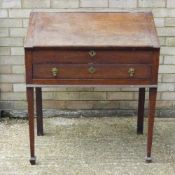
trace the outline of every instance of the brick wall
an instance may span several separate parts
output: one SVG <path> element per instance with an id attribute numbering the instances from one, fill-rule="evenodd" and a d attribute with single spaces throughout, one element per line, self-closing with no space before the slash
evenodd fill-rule
<path id="1" fill-rule="evenodd" d="M 154 15 L 157 29 L 161 45 L 161 53 L 160 60 L 158 98 L 157 107 L 163 111 L 175 111 L 175 0 L 0 0 L 0 87 L 1 91 L 0 100 L 0 106 L 4 109 L 25 109 L 26 105 L 24 65 L 24 48 L 23 50 L 24 38 L 27 30 L 29 13 L 33 9 L 49 11 L 125 11 L 129 10 L 152 11 Z M 45 89 L 44 97 L 45 101 L 44 103 L 45 108 L 78 109 L 136 109 L 138 96 L 137 89 L 133 89 L 130 93 L 130 89 L 126 88 L 63 88 L 59 89 L 52 89 L 52 92 L 48 91 L 51 89 Z"/>

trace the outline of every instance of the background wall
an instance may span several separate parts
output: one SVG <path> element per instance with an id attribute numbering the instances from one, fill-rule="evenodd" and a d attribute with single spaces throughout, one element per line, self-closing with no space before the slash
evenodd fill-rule
<path id="1" fill-rule="evenodd" d="M 159 89 L 157 100 L 158 115 L 162 116 L 164 115 L 172 117 L 175 110 L 175 0 L 0 0 L 0 87 L 1 91 L 0 98 L 0 105 L 2 109 L 12 109 L 10 110 L 26 109 L 26 103 L 25 86 L 24 51 L 23 46 L 27 28 L 29 15 L 32 9 L 36 9 L 39 11 L 47 10 L 45 11 L 124 11 L 132 10 L 147 11 L 152 11 L 154 15 L 157 29 L 161 45 L 160 68 L 159 71 Z M 116 108 L 124 111 L 137 108 L 137 100 L 138 96 L 137 89 L 132 89 L 131 93 L 128 88 L 82 88 L 63 88 L 61 89 L 53 89 L 53 92 L 49 92 L 48 89 L 45 89 L 44 98 L 45 99 L 44 106 L 45 108 L 66 109 L 112 109 Z"/>

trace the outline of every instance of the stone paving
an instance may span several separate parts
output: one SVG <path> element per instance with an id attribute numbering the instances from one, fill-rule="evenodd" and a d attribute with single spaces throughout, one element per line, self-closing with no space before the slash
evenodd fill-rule
<path id="1" fill-rule="evenodd" d="M 152 154 L 154 159 L 153 163 L 148 164 L 144 162 L 146 146 L 146 128 L 147 124 L 145 121 L 145 130 L 143 135 L 136 135 L 136 117 L 124 118 L 109 117 L 97 118 L 56 118 L 45 118 L 44 121 L 45 136 L 36 136 L 36 147 L 37 165 L 31 166 L 29 162 L 29 149 L 28 128 L 28 124 L 27 120 L 7 119 L 0 120 L 0 175 L 142 175 L 175 175 L 175 119 L 156 118 L 155 125 L 155 130 L 153 148 Z"/>

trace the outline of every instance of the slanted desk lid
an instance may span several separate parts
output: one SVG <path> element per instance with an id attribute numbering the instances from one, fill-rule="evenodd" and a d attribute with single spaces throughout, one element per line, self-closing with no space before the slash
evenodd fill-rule
<path id="1" fill-rule="evenodd" d="M 61 12 L 31 12 L 30 19 L 28 31 L 25 43 L 25 48 L 39 47 L 145 47 L 160 48 L 159 43 L 152 14 L 153 13 L 133 12 L 81 12 L 67 12 L 69 13 Z"/>

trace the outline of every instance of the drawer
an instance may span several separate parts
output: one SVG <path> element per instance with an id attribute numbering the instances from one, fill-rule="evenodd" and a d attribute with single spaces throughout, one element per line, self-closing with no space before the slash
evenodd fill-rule
<path id="1" fill-rule="evenodd" d="M 33 63 L 36 64 L 44 63 L 49 64 L 58 63 L 67 64 L 71 64 L 90 63 L 90 62 L 97 63 L 101 63 L 101 64 L 105 63 L 128 64 L 150 64 L 154 61 L 152 61 L 153 57 L 153 51 L 151 50 L 135 50 L 131 49 L 123 50 L 103 50 L 98 49 L 92 50 L 94 49 L 84 50 L 68 50 L 48 49 L 43 49 L 37 50 L 35 49 L 32 54 L 33 54 Z"/>
<path id="2" fill-rule="evenodd" d="M 33 79 L 150 79 L 152 70 L 152 66 L 148 64 L 147 65 L 139 64 L 36 64 L 34 65 L 33 66 Z"/>

